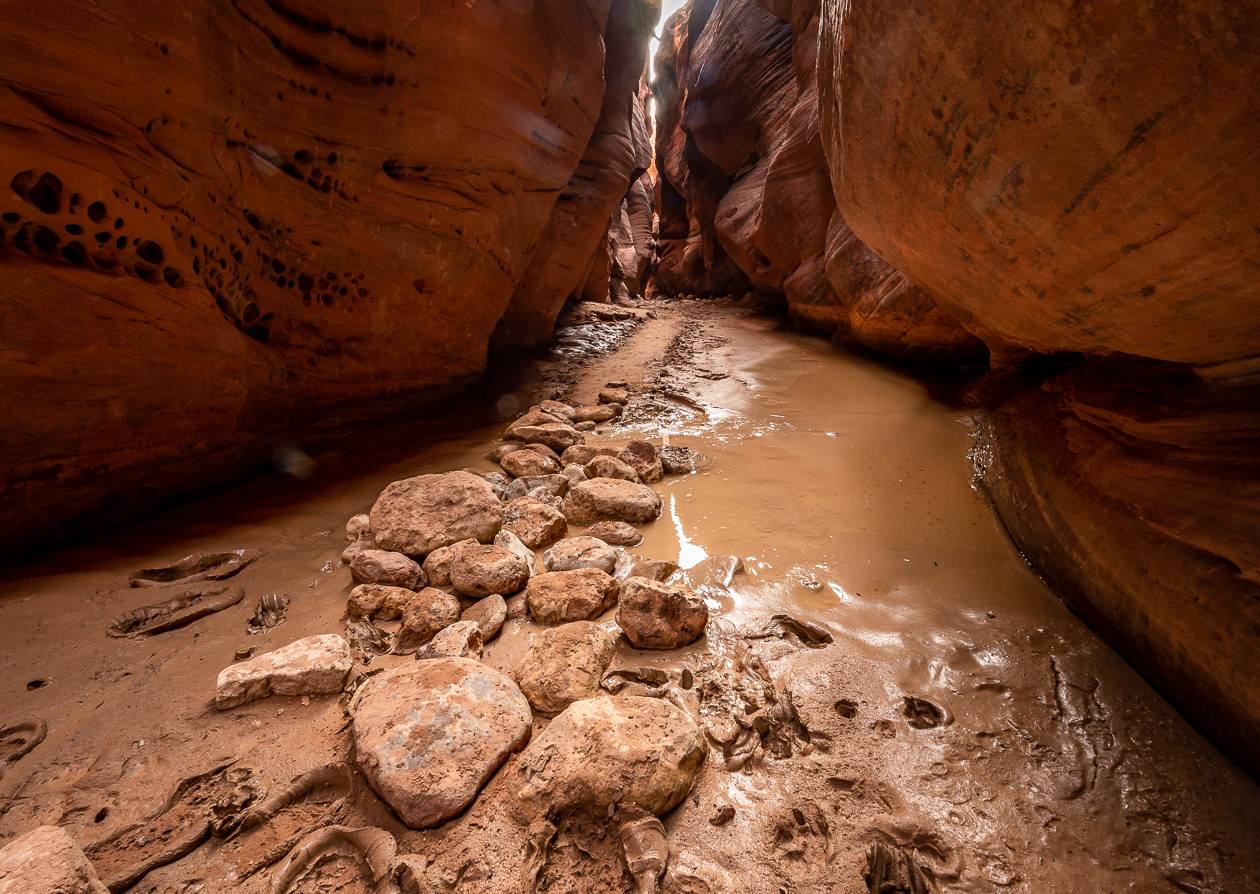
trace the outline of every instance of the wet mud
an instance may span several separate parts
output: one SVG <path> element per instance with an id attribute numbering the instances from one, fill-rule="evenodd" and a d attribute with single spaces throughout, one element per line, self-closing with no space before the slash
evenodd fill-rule
<path id="1" fill-rule="evenodd" d="M 165 894 L 204 892 L 628 892 L 665 865 L 659 889 L 668 892 L 862 892 L 883 883 L 887 890 L 979 892 L 1244 892 L 1260 890 L 1260 788 L 1205 741 L 1050 593 L 1014 550 L 971 482 L 971 420 L 906 375 L 787 331 L 749 306 L 677 302 L 582 316 L 562 330 L 555 352 L 434 420 L 410 420 L 302 461 L 303 478 L 278 475 L 213 495 L 6 572 L 0 588 L 0 838 L 45 822 L 67 827 L 113 890 Z M 347 518 L 365 511 L 388 482 L 422 472 L 496 468 L 486 457 L 508 419 L 542 397 L 591 404 L 608 382 L 625 382 L 631 398 L 620 418 L 598 426 L 589 442 L 619 444 L 640 437 L 702 451 L 712 462 L 655 484 L 665 510 L 628 552 L 684 579 L 711 607 L 707 636 L 675 652 L 618 648 L 604 690 L 673 698 L 700 718 L 710 749 L 693 791 L 658 830 L 573 814 L 542 831 L 518 817 L 513 756 L 464 814 L 429 832 L 407 830 L 355 771 L 343 696 L 270 697 L 222 714 L 211 709 L 216 673 L 236 659 L 318 633 L 343 632 L 350 573 L 340 561 Z M 507 671 L 521 661 L 535 626 L 511 605 L 501 633 L 486 645 L 484 662 Z M 378 669 L 412 659 L 362 647 L 349 690 Z M 170 591 L 137 584 L 177 581 Z"/>

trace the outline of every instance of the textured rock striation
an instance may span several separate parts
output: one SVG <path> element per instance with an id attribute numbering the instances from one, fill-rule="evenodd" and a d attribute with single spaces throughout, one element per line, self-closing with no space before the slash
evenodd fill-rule
<path id="1" fill-rule="evenodd" d="M 1139 10 L 1120 2 L 1026 4 L 805 0 L 696 0 L 665 24 L 657 65 L 660 254 L 656 285 L 662 293 L 728 294 L 749 288 L 781 298 L 802 326 L 901 359 L 991 366 L 972 394 L 981 411 L 979 478 L 1018 545 L 1069 601 L 1220 743 L 1253 767 L 1260 750 L 1260 687 L 1246 668 L 1260 638 L 1260 491 L 1260 315 L 1256 208 L 1260 207 L 1260 94 L 1260 23 L 1238 4 L 1177 2 Z"/>
<path id="2" fill-rule="evenodd" d="M 639 169 L 637 87 L 655 0 L 560 0 L 546 3 L 406 4 L 388 0 L 334 8 L 304 0 L 153 4 L 70 0 L 51 9 L 12 10 L 0 45 L 0 328 L 5 334 L 0 370 L 6 425 L 0 439 L 0 523 L 8 550 L 20 550 L 70 518 L 137 512 L 172 493 L 238 472 L 295 433 L 334 430 L 401 408 L 420 407 L 481 371 L 498 320 L 528 291 L 558 309 Z M 587 194 L 574 185 L 584 177 L 601 186 Z M 562 242 L 573 247 L 574 258 L 552 257 Z M 544 312 L 534 334 L 550 332 Z M 572 206 L 599 206 L 574 216 Z"/>

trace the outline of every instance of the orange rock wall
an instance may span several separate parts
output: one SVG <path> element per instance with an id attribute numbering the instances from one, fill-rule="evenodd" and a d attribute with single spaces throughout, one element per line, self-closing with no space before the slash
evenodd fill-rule
<path id="1" fill-rule="evenodd" d="M 6 6 L 0 46 L 0 400 L 7 423 L 0 434 L 0 525 L 10 551 L 44 538 L 87 510 L 131 512 L 182 487 L 214 480 L 265 454 L 269 444 L 319 423 L 330 427 L 385 407 L 411 408 L 482 370 L 491 333 L 532 272 L 561 197 L 580 168 L 629 183 L 629 125 L 609 110 L 630 108 L 647 37 L 655 7 L 651 0 L 560 0 L 525 4 L 494 0 L 416 4 L 266 0 L 66 3 Z M 604 234 L 608 212 L 580 235 L 592 244 Z M 605 91 L 606 71 L 616 69 L 618 81 Z"/>

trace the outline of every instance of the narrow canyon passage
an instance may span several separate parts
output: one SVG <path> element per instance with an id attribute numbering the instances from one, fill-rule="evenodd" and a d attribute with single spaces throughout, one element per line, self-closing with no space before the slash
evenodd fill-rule
<path id="1" fill-rule="evenodd" d="M 74 0 L 38 7 L 0 0 L 0 526 L 0 894 L 947 894 L 1260 894 L 1260 195 L 1260 4 L 1233 0 L 1009 4 L 994 0 L 253 0 Z"/>

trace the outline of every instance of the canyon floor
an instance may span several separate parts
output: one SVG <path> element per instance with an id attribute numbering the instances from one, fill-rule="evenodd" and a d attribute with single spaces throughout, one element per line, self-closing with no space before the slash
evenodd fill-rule
<path id="1" fill-rule="evenodd" d="M 671 847 L 666 892 L 863 892 L 867 851 L 878 841 L 910 851 L 944 892 L 1260 892 L 1260 786 L 1222 756 L 1059 602 L 1018 555 L 972 484 L 969 413 L 936 401 L 919 380 L 794 332 L 743 302 L 646 302 L 624 320 L 591 311 L 561 329 L 552 355 L 501 370 L 439 417 L 399 421 L 308 458 L 296 446 L 280 453 L 281 464 L 306 476 L 266 475 L 10 569 L 0 584 L 0 749 L 46 723 L 46 737 L 28 752 L 0 766 L 0 833 L 7 837 L 42 823 L 65 826 L 97 864 L 141 894 L 235 891 L 350 892 L 623 892 L 634 888 L 614 827 L 596 817 L 573 817 L 539 855 L 514 811 L 513 755 L 464 814 L 431 831 L 405 827 L 355 771 L 343 697 L 274 697 L 224 712 L 212 708 L 216 676 L 243 647 L 263 652 L 316 633 L 342 633 L 351 572 L 341 563 L 347 518 L 367 510 L 386 483 L 426 472 L 496 468 L 486 457 L 508 420 L 540 398 L 590 403 L 607 381 L 629 382 L 631 398 L 621 417 L 587 436 L 592 444 L 641 438 L 700 449 L 714 462 L 703 471 L 658 482 L 665 509 L 631 553 L 676 562 L 712 611 L 706 638 L 679 651 L 644 653 L 622 644 L 612 665 L 629 693 L 665 686 L 756 693 L 767 719 L 750 751 L 732 756 L 713 744 L 691 794 L 664 820 Z M 256 549 L 263 555 L 232 579 L 246 590 L 242 602 L 177 630 L 141 639 L 108 637 L 112 619 L 155 599 L 154 589 L 129 587 L 130 574 L 192 553 Z M 333 826 L 383 828 L 412 859 L 408 876 L 383 878 L 371 860 L 329 858 L 320 871 L 282 885 L 275 869 L 306 834 Z M 261 825 L 220 835 L 216 824 L 246 799 L 266 799 L 300 779 L 317 781 Z M 536 627 L 518 613 L 486 647 L 485 663 L 512 672 Z M 253 635 L 246 624 L 261 596 L 287 595 L 285 621 Z M 413 660 L 387 654 L 371 659 L 371 669 Z M 743 570 L 727 580 L 732 555 Z"/>

